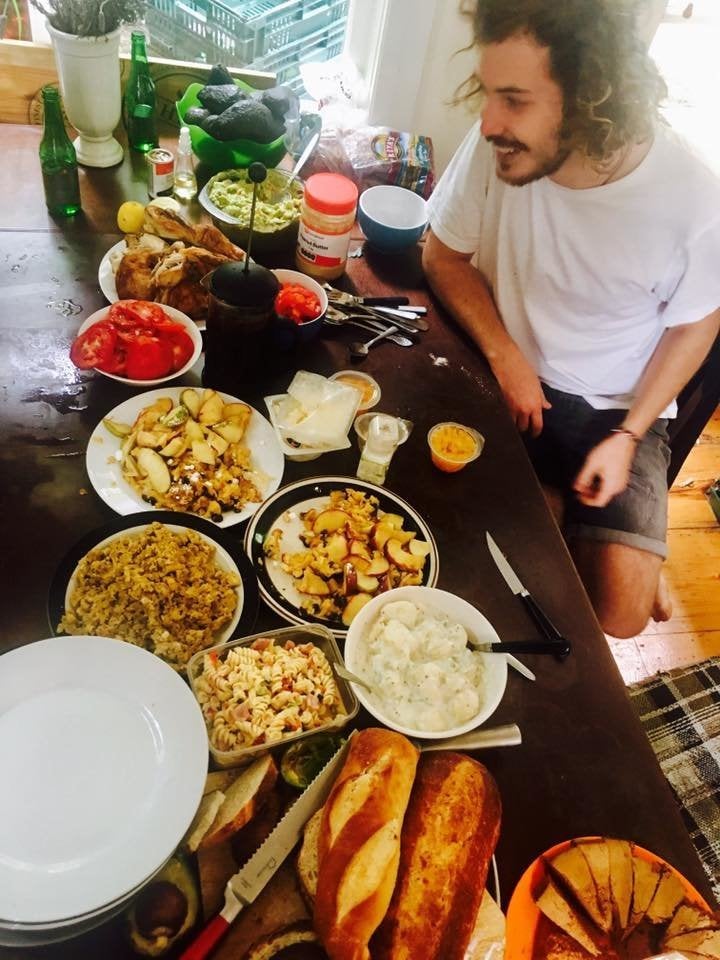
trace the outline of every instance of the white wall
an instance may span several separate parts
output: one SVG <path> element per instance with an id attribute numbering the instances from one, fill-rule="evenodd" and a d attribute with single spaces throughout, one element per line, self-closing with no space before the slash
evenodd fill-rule
<path id="1" fill-rule="evenodd" d="M 422 69 L 412 124 L 412 131 L 432 136 L 435 152 L 436 172 L 441 173 L 472 123 L 477 119 L 477 104 L 474 108 L 464 104 L 455 107 L 449 105 L 457 87 L 475 68 L 477 61 L 477 51 L 455 52 L 468 45 L 472 35 L 470 23 L 459 15 L 457 0 L 440 0 L 435 11 L 428 52 Z"/>
<path id="2" fill-rule="evenodd" d="M 459 15 L 459 0 L 352 0 L 350 33 L 355 35 L 356 49 L 351 51 L 355 62 L 364 63 L 370 94 L 368 106 L 370 123 L 395 129 L 429 136 L 433 139 L 437 173 L 442 171 L 475 118 L 466 105 L 451 108 L 448 104 L 456 88 L 473 70 L 477 55 L 471 51 L 455 54 L 471 40 L 470 23 Z M 364 29 L 359 30 L 352 20 L 353 13 Z"/>

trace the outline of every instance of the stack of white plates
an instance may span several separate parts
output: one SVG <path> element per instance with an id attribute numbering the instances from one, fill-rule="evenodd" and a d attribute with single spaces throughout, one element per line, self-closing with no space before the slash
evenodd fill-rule
<path id="1" fill-rule="evenodd" d="M 67 939 L 99 925 L 121 911 L 167 861 L 181 840 L 199 805 L 207 770 L 207 734 L 198 704 L 182 678 L 155 656 L 130 644 L 105 638 L 84 636 L 51 638 L 13 650 L 0 658 L 0 945 L 29 946 Z"/>

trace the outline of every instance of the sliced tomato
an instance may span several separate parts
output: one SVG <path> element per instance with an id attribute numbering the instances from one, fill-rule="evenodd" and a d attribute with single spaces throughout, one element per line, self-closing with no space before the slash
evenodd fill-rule
<path id="1" fill-rule="evenodd" d="M 158 336 L 169 344 L 172 352 L 172 372 L 176 371 L 182 368 L 191 359 L 194 349 L 194 344 L 191 338 L 183 326 L 179 324 L 174 324 L 158 329 Z"/>
<path id="2" fill-rule="evenodd" d="M 94 324 L 76 338 L 71 347 L 70 356 L 73 363 L 80 369 L 90 369 L 110 363 L 117 340 L 117 333 L 114 327 L 108 321 L 104 320 Z"/>
<path id="3" fill-rule="evenodd" d="M 111 357 L 101 365 L 96 368 L 106 373 L 114 374 L 120 376 L 126 376 L 126 371 L 127 353 L 125 345 L 118 339 Z"/>
<path id="4" fill-rule="evenodd" d="M 127 352 L 126 371 L 127 377 L 134 380 L 143 380 L 160 378 L 171 372 L 173 359 L 173 350 L 168 342 L 152 335 L 142 335 L 130 340 L 126 345 Z"/>
<path id="5" fill-rule="evenodd" d="M 152 330 L 156 325 L 171 321 L 163 309 L 157 304 L 149 301 L 135 300 L 118 301 L 111 306 L 108 319 L 115 324 L 118 328 L 139 327 Z"/>
<path id="6" fill-rule="evenodd" d="M 320 315 L 320 302 L 318 297 L 311 291 L 299 284 L 283 284 L 275 300 L 275 310 L 278 315 L 289 319 L 298 324 L 315 319 Z"/>

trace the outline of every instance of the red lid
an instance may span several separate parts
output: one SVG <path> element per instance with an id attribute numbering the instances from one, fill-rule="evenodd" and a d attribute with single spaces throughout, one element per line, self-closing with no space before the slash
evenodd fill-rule
<path id="1" fill-rule="evenodd" d="M 340 174 L 332 173 L 319 173 L 309 177 L 305 183 L 305 199 L 312 208 L 322 213 L 333 215 L 340 215 L 355 212 L 358 196 L 358 190 L 356 185 L 348 178 Z"/>

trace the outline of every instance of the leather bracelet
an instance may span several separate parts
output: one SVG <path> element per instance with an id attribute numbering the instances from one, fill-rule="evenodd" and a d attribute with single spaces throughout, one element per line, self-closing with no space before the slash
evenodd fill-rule
<path id="1" fill-rule="evenodd" d="M 611 428 L 610 433 L 613 434 L 618 434 L 627 436 L 631 439 L 636 443 L 639 443 L 641 439 L 638 435 L 628 428 L 624 427 Z"/>

